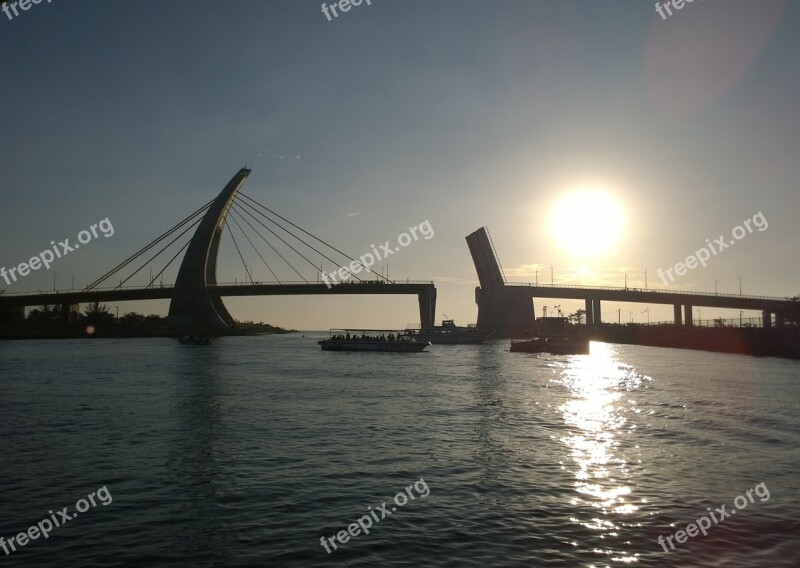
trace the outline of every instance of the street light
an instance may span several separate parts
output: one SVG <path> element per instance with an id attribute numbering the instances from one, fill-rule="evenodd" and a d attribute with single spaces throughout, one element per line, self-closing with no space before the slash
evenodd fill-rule
<path id="1" fill-rule="evenodd" d="M 645 289 L 649 288 L 648 287 L 647 274 L 647 270 L 644 271 L 645 283 Z"/>
<path id="2" fill-rule="evenodd" d="M 554 285 L 553 266 L 552 264 L 550 268 L 551 270 L 551 286 L 553 286 Z"/>
<path id="3" fill-rule="evenodd" d="M 641 313 L 647 313 L 647 321 L 648 325 L 650 324 L 649 307 L 648 307 Z"/>

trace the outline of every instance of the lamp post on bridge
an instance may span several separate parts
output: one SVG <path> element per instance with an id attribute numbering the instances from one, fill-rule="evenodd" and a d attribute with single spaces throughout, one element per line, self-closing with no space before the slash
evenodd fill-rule
<path id="1" fill-rule="evenodd" d="M 647 270 L 644 271 L 645 285 L 645 289 L 648 289 L 647 272 Z"/>
<path id="2" fill-rule="evenodd" d="M 554 277 L 553 266 L 552 263 L 550 268 L 551 270 L 551 286 L 555 285 L 554 284 Z"/>

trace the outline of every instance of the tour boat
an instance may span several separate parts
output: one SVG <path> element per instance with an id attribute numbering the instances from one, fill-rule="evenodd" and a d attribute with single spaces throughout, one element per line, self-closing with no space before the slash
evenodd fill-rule
<path id="1" fill-rule="evenodd" d="M 490 331 L 479 330 L 473 325 L 465 327 L 456 325 L 452 319 L 443 320 L 441 326 L 434 326 L 428 329 L 407 328 L 406 332 L 414 337 L 419 341 L 427 341 L 433 344 L 480 344 L 494 332 Z"/>
<path id="2" fill-rule="evenodd" d="M 410 352 L 421 352 L 429 346 L 431 342 L 419 341 L 412 336 L 401 331 L 393 330 L 335 329 L 331 329 L 329 339 L 317 341 L 324 351 L 360 351 L 409 353 Z"/>

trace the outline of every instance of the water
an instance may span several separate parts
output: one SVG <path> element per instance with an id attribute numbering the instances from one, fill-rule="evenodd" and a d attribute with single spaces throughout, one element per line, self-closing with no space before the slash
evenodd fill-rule
<path id="1" fill-rule="evenodd" d="M 407 355 L 321 352 L 313 334 L 223 339 L 209 347 L 188 347 L 167 339 L 0 342 L 0 480 L 0 533 L 6 540 L 61 509 L 105 486 L 113 501 L 92 508 L 6 556 L 0 548 L 0 566 L 424 566 L 428 567 L 633 566 L 800 566 L 800 417 L 800 362 L 719 354 L 594 343 L 590 356 L 556 357 L 508 353 L 508 341 L 476 346 L 433 346 L 431 353 Z M 410 485 L 415 498 L 328 555 L 320 543 L 386 502 Z M 754 499 L 743 509 L 667 553 L 657 542 L 725 503 L 729 511 L 749 488 Z M 422 477 L 430 492 L 425 498 L 412 487 Z M 762 482 L 769 499 L 751 491 Z"/>

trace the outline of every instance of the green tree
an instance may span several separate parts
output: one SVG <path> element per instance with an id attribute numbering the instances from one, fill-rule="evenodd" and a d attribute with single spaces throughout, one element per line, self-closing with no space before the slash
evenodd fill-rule
<path id="1" fill-rule="evenodd" d="M 32 310 L 28 313 L 27 320 L 33 322 L 50 322 L 60 319 L 60 307 L 55 305 L 45 305 Z"/>
<path id="2" fill-rule="evenodd" d="M 581 324 L 586 313 L 585 309 L 578 309 L 575 313 L 568 315 L 569 321 L 570 321 L 576 324 Z"/>
<path id="3" fill-rule="evenodd" d="M 113 316 L 110 311 L 109 307 L 98 302 L 94 302 L 89 304 L 88 304 L 84 311 L 85 318 L 91 322 L 108 322 L 113 321 Z"/>

